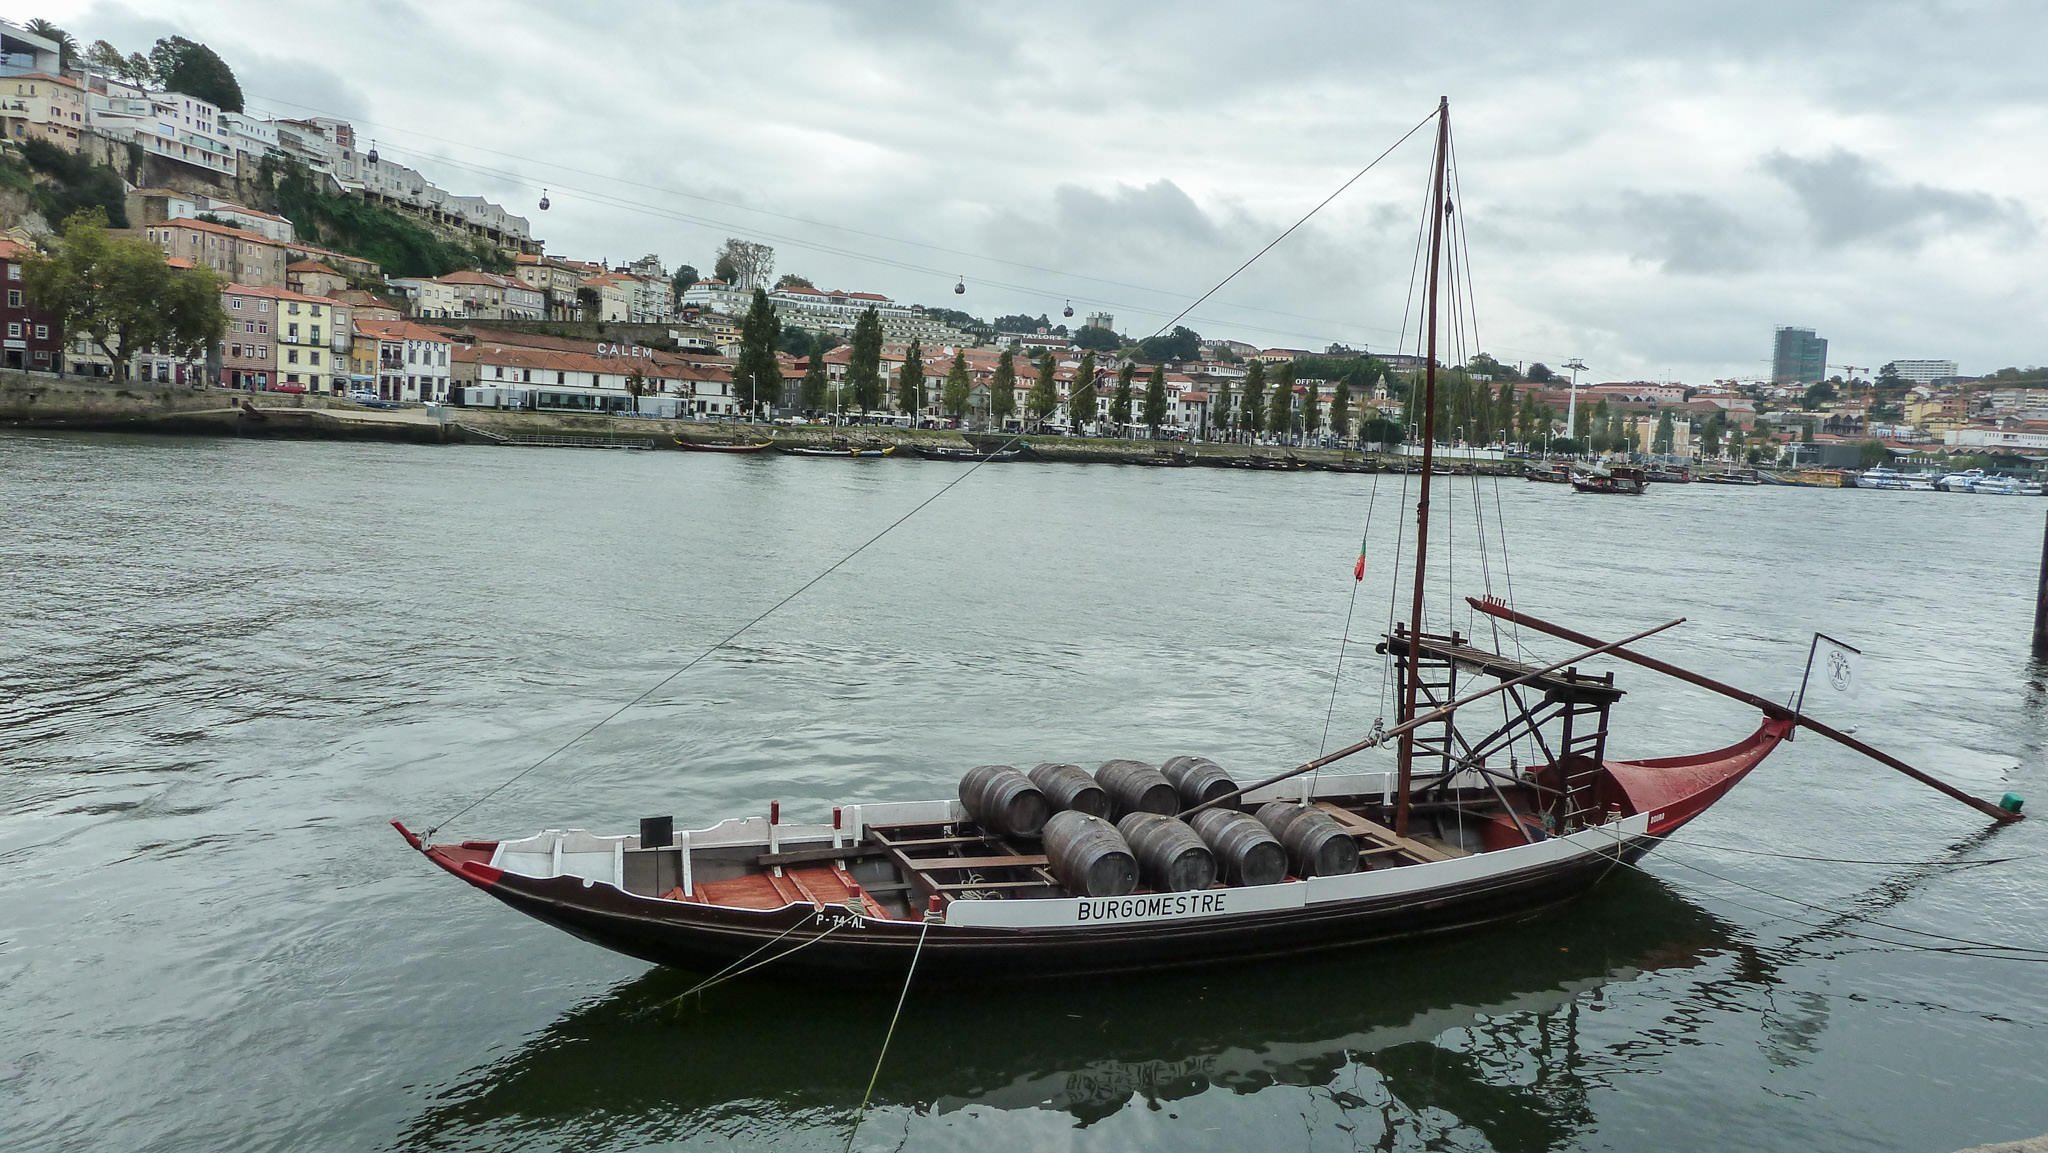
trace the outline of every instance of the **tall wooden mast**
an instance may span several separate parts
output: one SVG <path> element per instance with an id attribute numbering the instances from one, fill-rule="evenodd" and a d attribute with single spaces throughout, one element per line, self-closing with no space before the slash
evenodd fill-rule
<path id="1" fill-rule="evenodd" d="M 1438 289 L 1446 205 L 1445 198 L 1449 124 L 1448 99 L 1442 96 L 1433 170 L 1429 231 L 1429 264 L 1425 287 L 1426 358 L 1422 396 L 1423 415 L 1413 592 L 1402 682 L 1404 719 L 1417 715 L 1418 677 L 1426 575 L 1436 402 L 1437 366 Z M 1395 832 L 1403 836 L 1408 830 L 1415 738 L 1413 729 L 1402 733 L 1398 747 Z"/>

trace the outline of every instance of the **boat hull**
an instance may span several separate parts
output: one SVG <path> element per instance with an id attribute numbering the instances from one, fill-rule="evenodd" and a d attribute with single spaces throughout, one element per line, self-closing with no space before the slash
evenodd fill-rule
<path id="1" fill-rule="evenodd" d="M 1279 957 L 1410 939 L 1526 919 L 1585 893 L 1625 861 L 1637 859 L 1655 844 L 1648 837 L 1618 839 L 1613 852 L 1581 854 L 1562 862 L 1454 886 L 1373 899 L 1198 921 L 1164 920 L 1063 930 L 931 925 L 918 965 L 920 981 L 1013 980 L 1140 971 Z M 797 905 L 762 913 L 709 907 L 650 909 L 654 902 L 573 878 L 538 880 L 507 875 L 481 888 L 513 908 L 597 945 L 647 961 L 696 972 L 717 971 L 760 950 L 761 956 L 802 943 L 807 934 L 817 941 L 774 962 L 775 976 L 859 983 L 900 981 L 924 926 L 919 922 L 856 918 L 836 907 Z"/>

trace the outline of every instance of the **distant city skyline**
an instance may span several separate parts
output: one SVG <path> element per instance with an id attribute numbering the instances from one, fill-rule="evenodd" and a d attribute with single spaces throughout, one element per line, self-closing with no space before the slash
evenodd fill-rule
<path id="1" fill-rule="evenodd" d="M 1522 364 L 1584 357 L 1596 379 L 1761 379 L 1769 368 L 1755 335 L 1790 314 L 1828 334 L 1835 356 L 1873 365 L 1938 349 L 1974 373 L 2048 360 L 2031 346 L 2048 299 L 2041 220 L 2048 156 L 1990 145 L 2043 116 L 2030 65 L 2001 48 L 2048 29 L 2038 8 L 1994 1 L 1960 21 L 1915 8 L 1838 3 L 1732 11 L 1657 1 L 1556 12 L 1474 1 L 1444 12 L 1340 10 L 1279 2 L 1248 24 L 1236 10 L 1056 4 L 1029 12 L 960 4 L 858 11 L 804 1 L 640 9 L 507 2 L 482 38 L 467 7 L 382 0 L 372 20 L 343 5 L 174 0 L 149 6 L 57 0 L 23 12 L 133 52 L 168 34 L 207 41 L 235 67 L 254 110 L 348 117 L 395 161 L 527 215 L 552 254 L 621 261 L 649 252 L 703 269 L 727 234 L 775 244 L 780 272 L 979 315 L 1110 312 L 1129 335 L 1149 335 L 1450 96 L 1481 350 Z M 1401 337 L 1425 147 L 1417 138 L 1185 321 L 1200 333 L 1272 346 L 1407 348 Z M 1356 44 L 1431 44 L 1446 17 L 1490 30 L 1436 65 L 1425 52 L 1400 68 L 1360 65 Z M 773 66 L 716 69 L 676 46 L 713 44 L 719 58 Z M 566 66 L 585 70 L 579 84 L 538 88 L 533 79 Z M 600 56 L 587 49 L 594 17 L 609 29 Z M 1900 42 L 1914 44 L 1915 67 L 1891 68 Z"/>

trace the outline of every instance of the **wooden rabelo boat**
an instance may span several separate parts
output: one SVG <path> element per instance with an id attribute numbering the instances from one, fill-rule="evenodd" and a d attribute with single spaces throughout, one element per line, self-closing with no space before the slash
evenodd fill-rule
<path id="1" fill-rule="evenodd" d="M 779 446 L 779 451 L 787 455 L 800 456 L 854 458 L 879 458 L 894 455 L 897 445 L 879 445 L 857 446 L 841 444 L 830 446 L 801 446 L 785 445 Z"/>
<path id="2" fill-rule="evenodd" d="M 1571 481 L 1574 490 L 1581 493 L 1613 495 L 1643 495 L 1647 492 L 1648 478 L 1642 469 L 1630 466 L 1612 466 L 1588 472 L 1572 474 Z"/>
<path id="3" fill-rule="evenodd" d="M 1468 597 L 1472 609 L 1579 647 L 1543 664 L 1483 648 L 1478 637 L 1423 628 L 1435 430 L 1438 286 L 1450 220 L 1447 103 L 1438 111 L 1429 232 L 1423 422 L 1408 614 L 1380 642 L 1395 679 L 1396 723 L 1294 768 L 1247 782 L 1202 757 L 1108 762 L 1092 775 L 1073 765 L 984 766 L 966 774 L 955 797 L 905 801 L 858 798 L 786 821 L 775 802 L 756 813 L 677 833 L 669 816 L 642 819 L 637 833 L 548 830 L 527 837 L 437 843 L 392 822 L 409 843 L 446 872 L 523 913 L 624 954 L 692 970 L 835 981 L 951 979 L 957 981 L 1123 972 L 1277 956 L 1409 938 L 1524 918 L 1584 892 L 1705 812 L 1801 726 L 1847 744 L 2003 821 L 2019 816 L 1942 783 L 1801 713 L 1626 648 L 1678 620 L 1608 643 L 1538 619 L 1497 600 Z M 1758 727 L 1704 751 L 1633 761 L 1607 757 L 1611 712 L 1624 695 L 1613 675 L 1577 667 L 1603 655 L 1633 662 L 1757 707 Z M 1332 766 L 1380 745 L 1395 748 L 1392 767 L 1366 772 Z M 1541 751 L 1534 764 L 1517 762 L 1516 748 Z"/>
<path id="4" fill-rule="evenodd" d="M 1007 462 L 1019 459 L 1024 455 L 1017 447 L 999 447 L 991 449 L 978 447 L 913 446 L 913 452 L 922 459 L 944 461 L 979 463 L 984 462 Z"/>
<path id="5" fill-rule="evenodd" d="M 773 447 L 773 441 L 747 442 L 702 442 L 687 440 L 680 437 L 672 437 L 677 448 L 688 451 L 734 454 L 758 453 Z"/>

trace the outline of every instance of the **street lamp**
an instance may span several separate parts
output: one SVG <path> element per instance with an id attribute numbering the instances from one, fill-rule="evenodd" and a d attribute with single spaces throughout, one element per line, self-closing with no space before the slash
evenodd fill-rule
<path id="1" fill-rule="evenodd" d="M 1575 357 L 1562 366 L 1571 370 L 1572 374 L 1568 400 L 1567 423 L 1567 436 L 1572 439 L 1576 447 L 1576 429 L 1575 412 L 1577 381 L 1578 374 L 1587 368 L 1581 358 Z"/>

